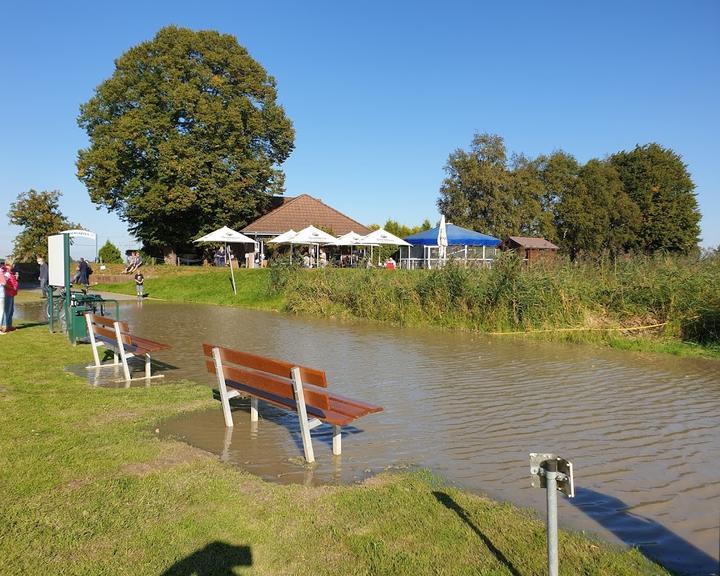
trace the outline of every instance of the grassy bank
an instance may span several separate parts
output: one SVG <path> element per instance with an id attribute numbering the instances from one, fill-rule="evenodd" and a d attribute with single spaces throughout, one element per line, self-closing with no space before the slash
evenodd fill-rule
<path id="1" fill-rule="evenodd" d="M 226 574 L 235 569 L 240 574 L 541 574 L 544 570 L 544 526 L 530 512 L 446 487 L 425 472 L 380 476 L 360 485 L 345 487 L 282 486 L 266 483 L 212 456 L 182 444 L 158 439 L 153 430 L 160 420 L 187 410 L 213 406 L 209 389 L 188 382 L 130 389 L 92 389 L 81 379 L 64 372 L 63 366 L 88 362 L 89 349 L 69 346 L 61 335 L 50 335 L 45 327 L 24 327 L 0 339 L 0 470 L 0 573 L 4 575 L 63 574 Z M 635 551 L 615 549 L 573 533 L 562 532 L 560 540 L 562 574 L 666 574 Z"/>
<path id="2" fill-rule="evenodd" d="M 235 298 L 230 291 L 227 271 L 215 270 L 198 272 L 190 278 L 167 275 L 147 281 L 147 290 L 154 296 L 166 299 L 244 306 L 339 318 L 358 318 L 407 325 L 426 325 L 503 334 L 507 337 L 534 337 L 596 343 L 626 349 L 720 358 L 720 256 L 702 259 L 638 258 L 613 264 L 565 264 L 525 267 L 512 258 L 502 260 L 491 270 L 467 269 L 451 265 L 441 270 L 349 270 L 343 269 L 303 270 L 288 268 L 264 270 L 242 270 L 237 273 L 238 294 Z M 132 293 L 131 284 L 102 286 L 110 290 Z"/>

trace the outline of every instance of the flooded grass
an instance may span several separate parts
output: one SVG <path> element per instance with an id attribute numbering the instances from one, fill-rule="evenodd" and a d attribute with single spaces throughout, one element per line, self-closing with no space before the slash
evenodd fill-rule
<path id="1" fill-rule="evenodd" d="M 540 574 L 545 570 L 544 525 L 531 513 L 448 487 L 425 472 L 381 476 L 360 485 L 345 487 L 286 486 L 266 483 L 199 450 L 158 438 L 152 427 L 166 417 L 215 405 L 207 388 L 183 382 L 152 388 L 94 389 L 62 367 L 87 360 L 87 348 L 70 346 L 61 335 L 50 335 L 44 327 L 24 327 L 0 339 L 0 372 L 3 376 L 0 417 L 0 574 L 134 574 L 188 573 L 201 568 L 207 573 L 228 573 L 237 569 L 256 574 Z M 634 550 L 620 550 L 576 534 L 562 532 L 560 542 L 562 572 L 568 574 L 667 574 Z"/>

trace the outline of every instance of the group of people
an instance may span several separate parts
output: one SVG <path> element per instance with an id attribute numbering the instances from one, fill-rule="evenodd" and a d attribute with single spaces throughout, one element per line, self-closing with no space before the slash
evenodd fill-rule
<path id="1" fill-rule="evenodd" d="M 89 286 L 90 282 L 89 277 L 93 274 L 93 270 L 85 259 L 81 257 L 77 267 L 76 272 L 72 280 L 72 284 L 80 284 L 85 286 Z"/>
<path id="2" fill-rule="evenodd" d="M 138 251 L 133 251 L 128 258 L 127 263 L 127 267 L 123 270 L 123 274 L 131 274 L 137 271 L 137 270 L 142 264 L 142 259 Z"/>
<path id="3" fill-rule="evenodd" d="M 13 260 L 7 257 L 4 264 L 0 265 L 0 334 L 5 334 L 15 330 L 12 324 L 14 309 L 14 299 L 18 291 L 18 285 L 19 274 L 13 270 Z"/>
<path id="4" fill-rule="evenodd" d="M 316 267 L 316 261 L 315 257 L 313 253 L 308 251 L 303 254 L 303 266 L 306 268 L 312 268 Z M 317 259 L 317 267 L 324 268 L 326 267 L 328 263 L 326 253 L 321 247 Z"/>

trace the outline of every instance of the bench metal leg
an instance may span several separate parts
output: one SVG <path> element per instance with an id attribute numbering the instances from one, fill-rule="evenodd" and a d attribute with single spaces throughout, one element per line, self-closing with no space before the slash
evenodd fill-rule
<path id="1" fill-rule="evenodd" d="M 258 399 L 255 397 L 250 397 L 250 422 L 257 422 L 259 418 L 258 413 Z"/>
<path id="2" fill-rule="evenodd" d="M 309 464 L 315 461 L 313 448 L 310 433 L 310 428 L 308 420 L 300 370 L 297 366 L 292 369 L 292 378 L 296 404 L 300 427 L 303 443 L 305 458 Z"/>
<path id="3" fill-rule="evenodd" d="M 333 442 L 332 447 L 333 455 L 341 455 L 341 427 L 337 425 L 333 425 Z"/>
<path id="4" fill-rule="evenodd" d="M 97 348 L 98 346 L 95 339 L 94 334 L 92 320 L 90 314 L 86 314 L 85 317 L 86 323 L 92 349 L 93 357 L 96 367 L 99 367 L 101 364 Z"/>
<path id="5" fill-rule="evenodd" d="M 151 376 L 151 359 L 150 354 L 145 354 L 145 378 L 150 380 Z"/>
<path id="6" fill-rule="evenodd" d="M 123 339 L 119 322 L 114 322 L 114 326 L 118 348 L 118 350 L 123 367 L 124 376 L 126 381 L 130 381 L 131 377 L 126 354 L 125 352 Z"/>
<path id="7" fill-rule="evenodd" d="M 213 360 L 215 365 L 219 388 L 221 404 L 226 427 L 231 428 L 234 426 L 229 402 L 229 398 L 223 370 L 222 361 L 219 348 L 216 347 L 212 349 Z"/>

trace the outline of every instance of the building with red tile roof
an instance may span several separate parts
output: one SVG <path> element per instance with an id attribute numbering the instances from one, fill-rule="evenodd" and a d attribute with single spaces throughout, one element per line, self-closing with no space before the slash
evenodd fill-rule
<path id="1" fill-rule="evenodd" d="M 368 228 L 351 218 L 307 194 L 303 194 L 296 197 L 286 198 L 282 204 L 256 220 L 241 230 L 242 233 L 259 240 L 265 240 L 278 235 L 291 229 L 299 231 L 308 226 L 313 225 L 332 234 L 337 237 L 352 231 L 364 236 L 371 232 Z"/>

